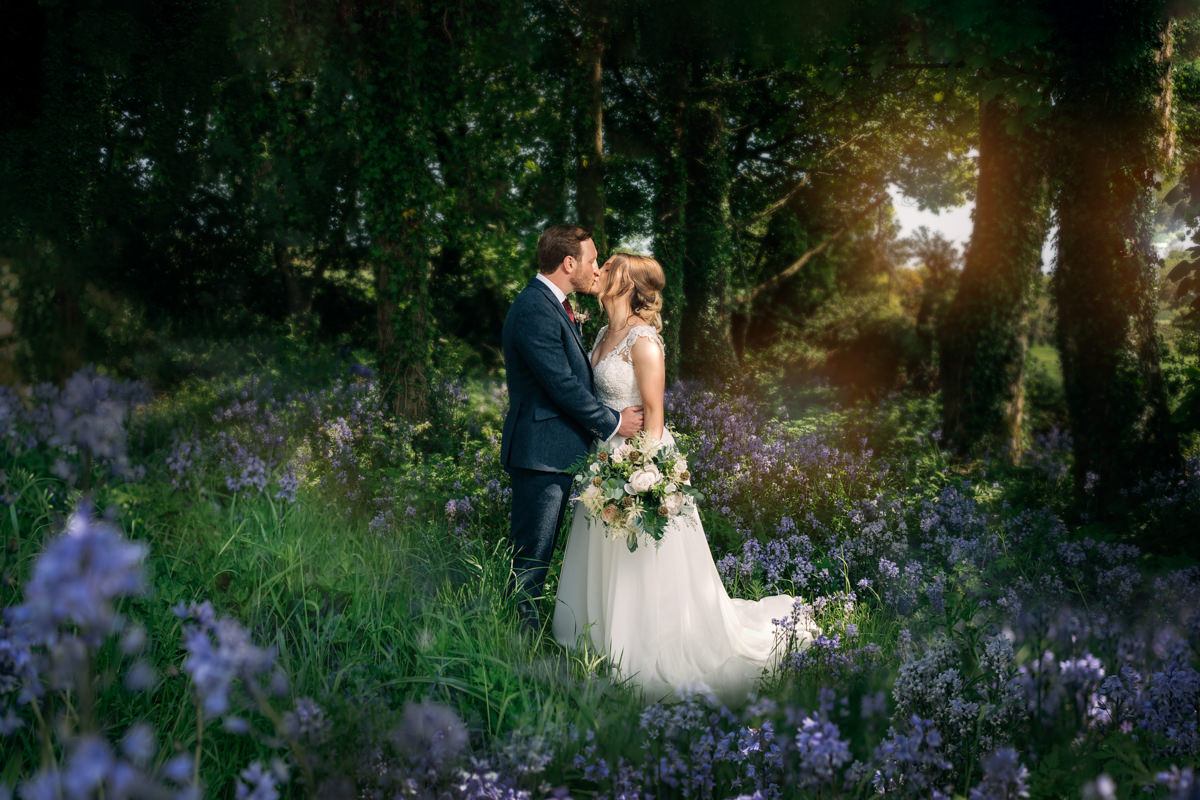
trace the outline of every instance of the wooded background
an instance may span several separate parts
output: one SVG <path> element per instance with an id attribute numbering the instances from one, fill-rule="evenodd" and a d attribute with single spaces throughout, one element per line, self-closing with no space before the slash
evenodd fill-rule
<path id="1" fill-rule="evenodd" d="M 904 387 L 941 392 L 944 436 L 958 452 L 1021 445 L 1028 348 L 1039 335 L 1058 349 L 1077 489 L 1089 486 L 1102 508 L 1143 477 L 1180 464 L 1183 442 L 1200 427 L 1187 387 L 1171 402 L 1161 367 L 1160 262 L 1150 243 L 1157 230 L 1196 225 L 1200 208 L 1200 38 L 1195 4 L 1160 0 L 1099 0 L 1087 6 L 1047 0 L 850 0 L 846 2 L 559 0 L 328 2 L 324 0 L 9 0 L 0 32 L 0 256 L 5 380 L 59 380 L 88 360 L 167 383 L 148 356 L 174 337 L 230 334 L 286 321 L 298 335 L 372 346 L 393 412 L 414 421 L 425 416 L 436 376 L 454 368 L 497 369 L 499 328 L 510 300 L 531 275 L 536 237 L 549 223 L 577 222 L 591 229 L 602 257 L 620 244 L 650 251 L 667 269 L 666 330 L 672 378 L 831 380 L 854 396 Z M 901 241 L 886 190 L 890 185 L 934 209 L 975 201 L 974 232 L 964 255 L 927 230 Z M 1172 270 L 1179 324 L 1187 331 L 1200 278 L 1189 256 Z M 1056 259 L 1041 265 L 1042 242 L 1053 227 Z"/>

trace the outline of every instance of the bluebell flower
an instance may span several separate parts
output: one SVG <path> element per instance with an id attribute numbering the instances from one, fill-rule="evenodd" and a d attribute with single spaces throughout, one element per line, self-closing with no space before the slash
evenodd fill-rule
<path id="1" fill-rule="evenodd" d="M 1160 670 L 1153 673 L 1142 696 L 1142 706 L 1138 720 L 1140 727 L 1163 736 L 1163 754 L 1172 757 L 1194 757 L 1200 753 L 1200 723 L 1195 712 L 1200 706 L 1200 674 L 1189 662 L 1189 651 L 1182 646 Z"/>
<path id="2" fill-rule="evenodd" d="M 969 795 L 970 800 L 1012 800 L 1029 797 L 1028 780 L 1029 774 L 1027 769 L 1020 761 L 1018 753 L 1010 747 L 1003 747 L 988 755 L 983 762 L 983 777 L 979 784 L 971 789 Z"/>
<path id="3" fill-rule="evenodd" d="M 184 671 L 191 677 L 194 689 L 206 717 L 210 718 L 227 714 L 231 708 L 230 693 L 237 678 L 249 681 L 274 672 L 276 653 L 274 648 L 260 648 L 254 645 L 247 631 L 235 620 L 229 617 L 217 617 L 210 604 L 205 601 L 185 608 L 176 607 L 176 614 L 188 621 L 183 627 L 184 648 L 188 654 L 183 663 Z"/>
<path id="4" fill-rule="evenodd" d="M 270 767 L 265 767 L 260 761 L 256 761 L 241 771 L 235 789 L 235 799 L 240 800 L 278 800 L 279 796 L 278 786 L 288 780 L 286 770 L 280 769 L 274 764 Z"/>
<path id="5" fill-rule="evenodd" d="M 311 745 L 318 745 L 325 741 L 332 729 L 332 723 L 323 710 L 315 701 L 307 697 L 297 699 L 294 708 L 283 715 L 283 730 L 290 736 Z"/>
<path id="6" fill-rule="evenodd" d="M 144 767 L 149 765 L 157 754 L 158 742 L 154 729 L 149 723 L 139 722 L 129 727 L 122 738 L 121 745 L 121 751 L 132 762 Z"/>
<path id="7" fill-rule="evenodd" d="M 1167 800 L 1193 800 L 1200 785 L 1196 783 L 1195 770 L 1191 767 L 1181 768 L 1174 766 L 1169 770 L 1163 771 L 1156 774 L 1155 782 L 1166 788 L 1169 793 Z"/>
<path id="8" fill-rule="evenodd" d="M 428 765 L 437 770 L 443 770 L 455 762 L 462 754 L 468 743 L 467 730 L 458 713 L 448 706 L 431 700 L 425 700 L 419 703 L 405 703 L 401 723 L 391 732 L 390 737 L 396 748 L 414 762 Z"/>
<path id="9" fill-rule="evenodd" d="M 900 793 L 911 796 L 949 791 L 945 783 L 952 765 L 943 752 L 942 736 L 931 721 L 912 715 L 901 730 L 894 726 L 889 729 L 887 738 L 875 748 L 872 758 L 874 769 L 872 784 L 878 793 Z"/>
<path id="10" fill-rule="evenodd" d="M 836 772 L 852 759 L 848 740 L 841 739 L 838 726 L 823 716 L 819 717 L 807 716 L 802 722 L 794 740 L 801 770 L 799 777 L 800 785 L 807 789 L 834 784 Z"/>
<path id="11" fill-rule="evenodd" d="M 25 602 L 9 611 L 11 624 L 32 640 L 52 645 L 60 640 L 60 629 L 68 625 L 90 646 L 97 646 L 106 636 L 119 630 L 123 621 L 114 609 L 114 602 L 121 598 L 146 594 L 147 584 L 142 564 L 149 549 L 144 543 L 127 541 L 112 525 L 90 518 L 90 508 L 84 505 L 71 516 L 64 534 L 52 539 L 34 565 L 31 577 L 25 588 Z"/>

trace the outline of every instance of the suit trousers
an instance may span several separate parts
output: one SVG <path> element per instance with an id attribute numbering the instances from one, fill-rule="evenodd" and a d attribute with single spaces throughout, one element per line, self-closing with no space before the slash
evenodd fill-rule
<path id="1" fill-rule="evenodd" d="M 572 474 L 510 468 L 512 492 L 511 536 L 514 547 L 513 563 L 522 613 L 527 619 L 531 611 L 536 622 L 536 611 L 531 601 L 543 595 L 547 573 L 570 496 L 573 479 Z"/>

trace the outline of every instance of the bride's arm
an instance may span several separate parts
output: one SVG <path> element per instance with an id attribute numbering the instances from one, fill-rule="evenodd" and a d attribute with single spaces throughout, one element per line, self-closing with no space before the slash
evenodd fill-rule
<path id="1" fill-rule="evenodd" d="M 664 404 L 665 374 L 664 353 L 655 339 L 647 337 L 639 337 L 631 349 L 631 357 L 644 409 L 644 429 L 649 439 L 653 441 L 662 438 L 664 423 Z"/>

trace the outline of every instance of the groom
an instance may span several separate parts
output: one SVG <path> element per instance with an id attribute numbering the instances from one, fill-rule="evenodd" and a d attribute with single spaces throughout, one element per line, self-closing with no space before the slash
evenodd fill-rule
<path id="1" fill-rule="evenodd" d="M 589 231 L 575 226 L 558 225 L 545 230 L 537 242 L 538 273 L 512 304 L 503 325 L 502 342 L 510 401 L 502 436 L 501 463 L 511 476 L 512 494 L 511 534 L 520 611 L 524 623 L 536 629 L 540 624 L 533 600 L 542 595 L 548 567 L 570 494 L 573 476 L 564 471 L 587 451 L 594 440 L 606 440 L 616 434 L 631 436 L 643 427 L 642 407 L 630 407 L 618 412 L 599 403 L 594 394 L 591 362 L 567 297 L 572 292 L 590 293 L 598 277 L 597 251 Z"/>

